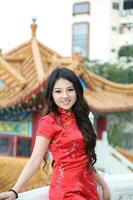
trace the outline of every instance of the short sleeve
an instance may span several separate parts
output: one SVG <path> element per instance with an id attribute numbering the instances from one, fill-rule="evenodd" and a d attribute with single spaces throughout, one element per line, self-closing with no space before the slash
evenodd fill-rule
<path id="1" fill-rule="evenodd" d="M 54 119 L 51 117 L 53 116 L 47 115 L 43 117 L 42 117 L 39 123 L 38 130 L 37 128 L 36 136 L 41 136 L 46 137 L 51 140 L 52 140 L 55 134 L 54 123 Z"/>

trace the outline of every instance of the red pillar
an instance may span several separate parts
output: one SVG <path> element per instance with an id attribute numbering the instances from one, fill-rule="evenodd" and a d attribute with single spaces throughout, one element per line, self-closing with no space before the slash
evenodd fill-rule
<path id="1" fill-rule="evenodd" d="M 41 117 L 41 116 L 40 112 L 34 112 L 32 119 L 32 137 L 31 150 L 32 151 L 34 145 L 36 134 L 36 133 L 38 126 L 39 121 Z"/>
<path id="2" fill-rule="evenodd" d="M 100 116 L 97 120 L 97 139 L 102 139 L 102 135 L 103 131 L 107 131 L 107 118 L 103 116 Z"/>

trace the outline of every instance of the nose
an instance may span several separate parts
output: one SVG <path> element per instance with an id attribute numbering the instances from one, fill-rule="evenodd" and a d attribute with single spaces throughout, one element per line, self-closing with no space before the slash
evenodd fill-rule
<path id="1" fill-rule="evenodd" d="M 67 91 L 63 91 L 62 96 L 62 98 L 68 98 L 68 96 Z"/>

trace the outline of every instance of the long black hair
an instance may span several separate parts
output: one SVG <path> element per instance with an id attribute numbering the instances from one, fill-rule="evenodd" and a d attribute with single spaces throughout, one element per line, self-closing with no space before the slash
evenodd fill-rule
<path id="1" fill-rule="evenodd" d="M 52 94 L 53 88 L 55 83 L 58 79 L 62 78 L 66 79 L 72 83 L 76 92 L 77 96 L 77 99 L 75 103 L 72 107 L 72 111 L 75 115 L 77 124 L 83 135 L 85 142 L 85 150 L 89 158 L 88 168 L 89 167 L 93 167 L 93 166 L 96 161 L 95 147 L 96 143 L 96 135 L 95 133 L 92 125 L 89 118 L 90 109 L 83 95 L 83 88 L 81 83 L 79 79 L 73 71 L 69 69 L 65 68 L 56 68 L 51 74 L 48 81 L 47 86 L 45 93 L 45 108 L 44 113 L 45 115 L 51 112 L 56 115 L 60 114 L 58 112 L 58 108 L 54 101 Z"/>

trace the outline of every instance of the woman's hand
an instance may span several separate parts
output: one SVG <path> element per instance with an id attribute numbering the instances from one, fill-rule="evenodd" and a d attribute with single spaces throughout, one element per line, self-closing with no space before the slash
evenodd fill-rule
<path id="1" fill-rule="evenodd" d="M 6 192 L 0 193 L 0 200 L 15 200 L 16 198 L 15 194 L 11 191 L 10 192 Z"/>
<path id="2" fill-rule="evenodd" d="M 104 178 L 99 172 L 95 171 L 94 172 L 94 179 L 99 186 L 101 186 L 103 194 L 103 200 L 111 200 L 111 196 L 108 184 L 106 182 L 104 179 Z"/>
<path id="3" fill-rule="evenodd" d="M 107 186 L 103 188 L 102 187 L 103 193 L 103 200 L 111 200 L 111 195 L 108 187 Z"/>

